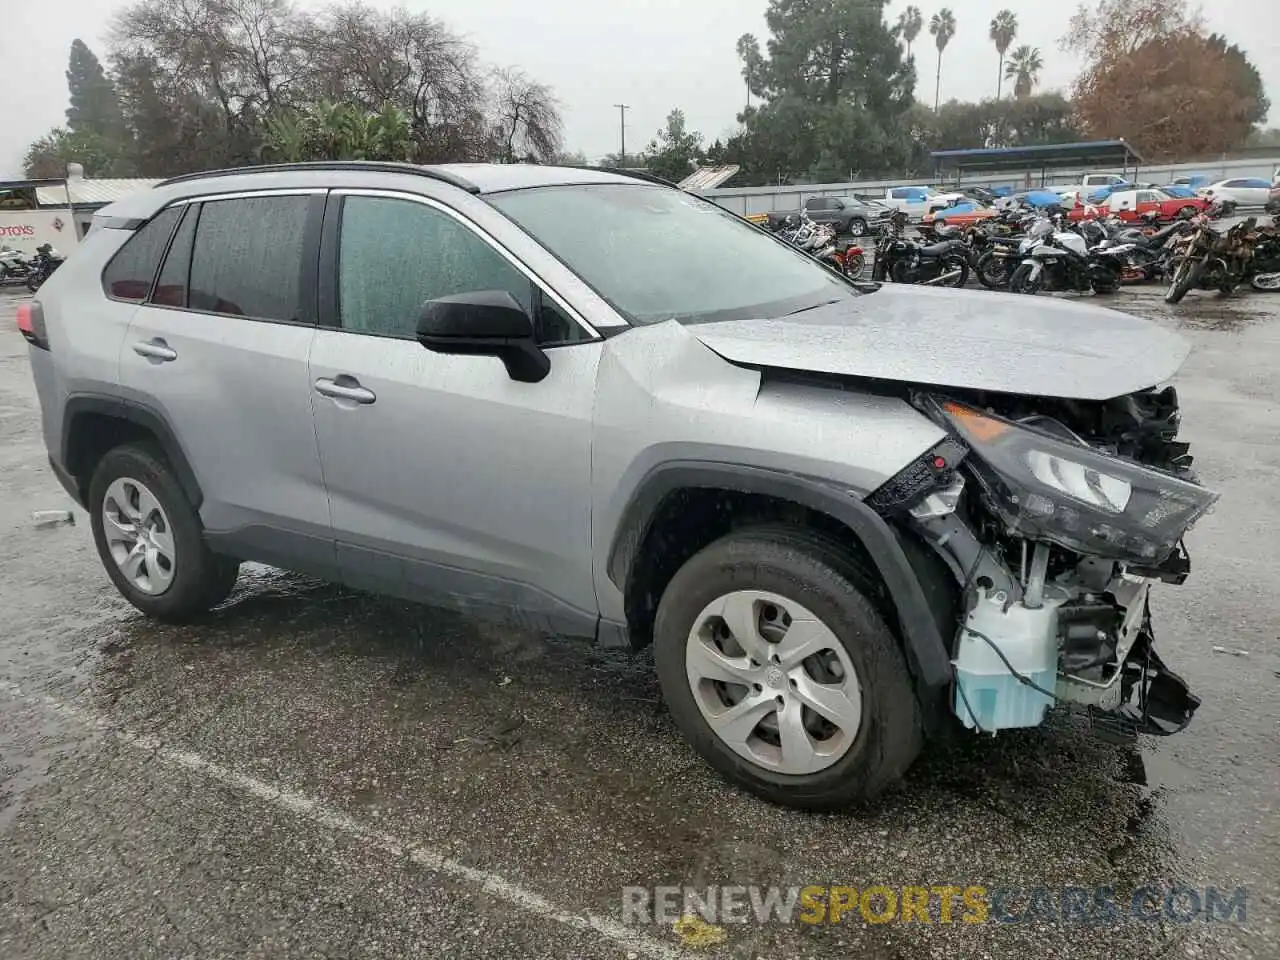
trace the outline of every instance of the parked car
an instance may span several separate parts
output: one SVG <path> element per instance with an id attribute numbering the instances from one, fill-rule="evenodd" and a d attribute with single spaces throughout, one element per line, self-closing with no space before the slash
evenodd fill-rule
<path id="1" fill-rule="evenodd" d="M 927 224 L 965 227 L 998 216 L 996 211 L 974 200 L 967 199 L 958 202 L 944 209 L 925 215 L 923 222 Z"/>
<path id="2" fill-rule="evenodd" d="M 996 202 L 995 209 L 999 211 L 1028 207 L 1039 209 L 1061 206 L 1066 206 L 1061 195 L 1051 190 L 1043 188 L 1008 195 Z"/>
<path id="3" fill-rule="evenodd" d="M 838 235 L 860 237 L 887 223 L 895 211 L 883 205 L 870 203 L 854 197 L 811 197 L 805 201 L 804 210 L 807 216 L 816 223 L 831 223 L 836 227 Z M 785 218 L 798 216 L 799 211 L 773 211 L 767 217 L 770 227 L 778 227 Z"/>
<path id="4" fill-rule="evenodd" d="M 1235 178 L 1217 182 L 1201 190 L 1201 196 L 1213 200 L 1232 201 L 1241 205 L 1266 205 L 1272 184 L 1267 180 L 1259 178 Z"/>
<path id="5" fill-rule="evenodd" d="M 1193 190 L 1197 191 L 1211 183 L 1211 178 L 1204 175 L 1187 175 L 1174 178 L 1172 182 L 1175 185 L 1187 186 Z"/>
<path id="6" fill-rule="evenodd" d="M 702 198 L 620 172 L 528 165 L 420 166 L 332 161 L 181 176 L 102 208 L 78 251 L 19 312 L 54 474 L 89 514 L 95 547 L 114 586 L 141 612 L 166 621 L 189 622 L 229 597 L 242 561 L 257 561 L 559 634 L 653 648 L 657 674 L 673 720 L 695 749 L 729 780 L 773 801 L 814 808 L 840 807 L 892 784 L 953 717 L 977 733 L 1039 725 L 1052 704 L 1080 703 L 1107 732 L 1167 734 L 1187 726 L 1199 702 L 1159 658 L 1147 609 L 1151 584 L 1185 579 L 1184 532 L 1217 498 L 1192 476 L 1171 380 L 1189 349 L 1178 336 L 1146 321 L 1079 302 L 1037 302 L 930 288 L 857 284 Z"/>
<path id="7" fill-rule="evenodd" d="M 1069 181 L 1065 180 L 1057 182 L 1050 186 L 1045 188 L 1059 193 L 1064 192 L 1075 192 L 1087 196 L 1093 191 L 1103 187 L 1123 185 L 1130 183 L 1127 178 L 1117 173 L 1090 173 L 1082 175 L 1079 179 Z"/>
<path id="8" fill-rule="evenodd" d="M 1280 214 L 1280 183 L 1270 188 L 1268 201 L 1265 207 L 1265 212 L 1273 215 Z"/>
<path id="9" fill-rule="evenodd" d="M 1173 197 L 1180 198 L 1192 198 L 1198 196 L 1194 188 L 1188 185 L 1172 183 L 1156 185 L 1158 189 Z"/>
<path id="10" fill-rule="evenodd" d="M 1202 198 L 1177 198 L 1155 189 L 1130 190 L 1125 188 L 1109 191 L 1105 199 L 1087 204 L 1079 204 L 1068 211 L 1068 219 L 1077 220 L 1100 215 L 1110 215 L 1126 221 L 1137 221 L 1143 219 L 1150 213 L 1155 213 L 1158 220 L 1167 221 L 1182 217 L 1188 217 L 1204 211 L 1211 205 L 1209 200 Z"/>
<path id="11" fill-rule="evenodd" d="M 938 193 L 927 187 L 913 186 L 886 188 L 883 196 L 860 194 L 863 200 L 876 200 L 906 214 L 912 219 L 921 219 L 927 214 L 946 207 L 965 198 L 962 193 Z"/>

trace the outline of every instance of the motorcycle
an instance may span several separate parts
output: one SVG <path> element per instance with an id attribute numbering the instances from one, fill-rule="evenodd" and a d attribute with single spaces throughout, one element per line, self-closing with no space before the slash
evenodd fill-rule
<path id="1" fill-rule="evenodd" d="M 66 258 L 55 252 L 38 252 L 30 263 L 30 272 L 24 279 L 29 292 L 35 293 L 62 264 Z"/>
<path id="2" fill-rule="evenodd" d="M 1078 233 L 1056 228 L 1054 221 L 1046 219 L 1037 222 L 1019 247 L 1019 254 L 1023 259 L 1010 278 L 1009 289 L 1012 293 L 1034 295 L 1043 289 L 1048 291 L 1071 290 L 1085 291 L 1091 289 L 1098 294 L 1113 293 L 1120 287 L 1123 251 L 1102 249 L 1090 250 L 1085 237 Z"/>
<path id="3" fill-rule="evenodd" d="M 872 280 L 963 288 L 968 278 L 970 268 L 967 247 L 963 240 L 949 239 L 926 245 L 902 237 L 899 228 L 880 231 L 877 240 Z"/>
<path id="4" fill-rule="evenodd" d="M 799 218 L 787 217 L 778 233 L 782 239 L 818 260 L 834 268 L 850 279 L 859 279 L 865 267 L 865 256 L 862 247 L 852 245 L 842 248 L 838 245 L 836 228 L 830 224 L 817 224 L 803 215 Z"/>
<path id="5" fill-rule="evenodd" d="M 31 264 L 19 251 L 6 248 L 0 250 L 0 283 L 19 283 L 24 282 L 31 272 Z"/>
<path id="6" fill-rule="evenodd" d="M 1097 245 L 1098 251 L 1109 250 L 1115 256 L 1121 257 L 1121 281 L 1127 283 L 1165 280 L 1168 275 L 1174 240 L 1190 228 L 1188 219 L 1178 219 L 1161 229 L 1137 228 L 1118 222 L 1098 221 L 1093 229 L 1101 228 L 1106 235 Z"/>
<path id="7" fill-rule="evenodd" d="M 1209 217 L 1199 216 L 1192 220 L 1192 230 L 1174 240 L 1172 259 L 1171 282 L 1163 300 L 1170 304 L 1178 304 L 1192 288 L 1217 289 L 1224 294 L 1231 293 L 1247 276 L 1254 251 L 1256 218 L 1251 217 L 1220 233 L 1211 226 Z"/>
<path id="8" fill-rule="evenodd" d="M 1249 285 L 1255 290 L 1263 292 L 1280 292 L 1280 227 L 1273 226 L 1268 228 L 1260 228 L 1257 232 L 1257 237 L 1253 256 L 1248 265 Z"/>

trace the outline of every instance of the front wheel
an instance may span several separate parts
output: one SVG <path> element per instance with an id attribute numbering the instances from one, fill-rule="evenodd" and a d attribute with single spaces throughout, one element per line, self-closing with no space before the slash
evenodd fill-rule
<path id="1" fill-rule="evenodd" d="M 844 274 L 851 279 L 860 279 L 864 271 L 866 263 L 864 254 L 860 253 L 847 258 L 844 262 Z"/>
<path id="2" fill-rule="evenodd" d="M 1041 280 L 1039 276 L 1033 276 L 1033 265 L 1024 263 L 1019 265 L 1010 278 L 1009 287 L 1010 292 L 1016 294 L 1035 295 L 1040 288 Z"/>
<path id="3" fill-rule="evenodd" d="M 204 542 L 199 518 L 160 450 L 146 444 L 129 444 L 111 450 L 103 457 L 92 477 L 87 504 L 94 538 L 103 566 L 120 593 L 140 611 L 161 620 L 178 623 L 191 621 L 228 597 L 236 581 L 239 562 L 212 553 Z"/>
<path id="4" fill-rule="evenodd" d="M 850 221 L 848 229 L 849 234 L 855 237 L 861 237 L 867 234 L 867 224 L 864 220 L 855 218 Z"/>
<path id="5" fill-rule="evenodd" d="M 676 574 L 662 595 L 655 624 L 655 661 L 664 696 L 676 724 L 695 750 L 729 781 L 771 802 L 809 809 L 837 809 L 874 796 L 905 773 L 922 746 L 922 719 L 902 650 L 840 543 L 797 527 L 778 525 L 742 530 L 722 538 L 695 555 Z"/>
<path id="6" fill-rule="evenodd" d="M 26 285 L 29 291 L 33 293 L 38 291 L 42 282 L 42 276 L 38 273 L 30 273 L 26 279 Z"/>
<path id="7" fill-rule="evenodd" d="M 982 285 L 990 289 L 1000 289 L 1008 286 L 1010 279 L 1009 258 L 992 252 L 986 252 L 979 257 L 975 267 L 977 278 Z"/>
<path id="8" fill-rule="evenodd" d="M 1272 272 L 1270 273 L 1262 273 L 1254 275 L 1250 280 L 1250 284 L 1253 289 L 1262 292 L 1280 292 L 1280 272 Z"/>
<path id="9" fill-rule="evenodd" d="M 1171 304 L 1177 304 L 1184 298 L 1187 293 L 1197 285 L 1206 268 L 1206 261 L 1202 259 L 1192 263 L 1184 258 L 1175 268 L 1169 289 L 1164 298 L 1165 302 Z"/>

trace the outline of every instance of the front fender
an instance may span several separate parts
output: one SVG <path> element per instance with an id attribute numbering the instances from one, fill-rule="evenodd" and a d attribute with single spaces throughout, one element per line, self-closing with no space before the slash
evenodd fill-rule
<path id="1" fill-rule="evenodd" d="M 819 479 L 756 467 L 713 462 L 675 461 L 660 464 L 646 475 L 625 508 L 609 548 L 607 564 L 608 577 L 620 591 L 624 591 L 631 575 L 632 565 L 652 521 L 664 500 L 678 490 L 700 488 L 724 489 L 744 493 L 765 495 L 825 514 L 840 522 L 866 549 L 886 587 L 895 609 L 910 669 L 920 684 L 928 688 L 940 688 L 951 682 L 952 670 L 949 654 L 931 603 L 905 550 L 900 534 L 860 499 L 846 490 Z"/>

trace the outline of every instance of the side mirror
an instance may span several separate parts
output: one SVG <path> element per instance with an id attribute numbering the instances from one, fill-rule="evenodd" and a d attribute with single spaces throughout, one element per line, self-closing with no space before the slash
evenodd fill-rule
<path id="1" fill-rule="evenodd" d="M 424 347 L 437 353 L 495 356 L 502 360 L 511 379 L 523 382 L 539 382 L 550 373 L 550 360 L 536 343 L 533 320 L 508 291 L 487 290 L 434 299 L 424 302 L 417 326 L 417 338 Z"/>

